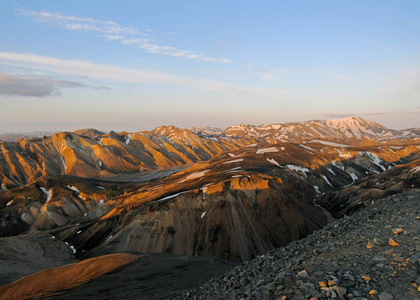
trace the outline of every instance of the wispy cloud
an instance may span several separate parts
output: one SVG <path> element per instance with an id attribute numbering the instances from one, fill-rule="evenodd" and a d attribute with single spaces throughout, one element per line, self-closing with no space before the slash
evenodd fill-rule
<path id="1" fill-rule="evenodd" d="M 420 112 L 401 112 L 401 114 L 418 115 L 420 115 Z"/>
<path id="2" fill-rule="evenodd" d="M 349 114 L 345 113 L 337 114 L 332 113 L 330 114 L 326 114 L 322 115 L 325 117 L 332 118 L 343 118 L 355 115 L 353 114 Z"/>
<path id="3" fill-rule="evenodd" d="M 163 45 L 156 44 L 151 41 L 149 34 L 134 28 L 122 26 L 115 22 L 98 20 L 90 18 L 80 17 L 58 13 L 32 11 L 23 9 L 16 9 L 17 15 L 22 15 L 31 16 L 33 21 L 58 26 L 67 30 L 74 31 L 96 32 L 98 37 L 111 41 L 118 41 L 123 44 L 128 45 L 135 46 L 140 49 L 148 52 L 176 57 L 182 57 L 194 60 L 206 62 L 225 63 L 229 63 L 234 62 L 229 59 L 209 57 L 202 54 L 197 54 L 190 50 L 185 50 Z"/>
<path id="4" fill-rule="evenodd" d="M 348 76 L 343 75 L 334 73 L 327 73 L 326 76 L 341 80 L 352 80 L 352 78 Z"/>
<path id="5" fill-rule="evenodd" d="M 332 118 L 343 118 L 353 116 L 371 116 L 382 115 L 385 113 L 381 112 L 370 112 L 366 113 L 336 113 L 326 114 L 322 115 L 325 117 Z"/>
<path id="6" fill-rule="evenodd" d="M 267 80 L 271 80 L 277 78 L 281 75 L 285 76 L 291 74 L 291 70 L 288 68 L 282 67 L 284 68 L 275 68 L 267 66 L 257 67 L 253 64 L 250 64 L 248 67 L 250 70 L 256 73 L 263 79 Z"/>
<path id="7" fill-rule="evenodd" d="M 382 115 L 385 113 L 383 112 L 372 112 L 370 113 L 361 113 L 357 115 L 375 116 L 378 115 Z"/>
<path id="8" fill-rule="evenodd" d="M 60 95 L 60 88 L 82 88 L 105 89 L 111 89 L 107 87 L 102 87 L 88 86 L 78 82 L 63 80 L 54 79 L 50 77 L 36 76 L 15 76 L 8 74 L 0 73 L 0 95 L 16 96 L 35 97 L 46 97 L 52 95 Z"/>
<path id="9" fill-rule="evenodd" d="M 84 61 L 65 60 L 52 57 L 38 56 L 39 55 L 0 52 L 0 64 L 16 66 L 54 72 L 82 77 L 86 77 L 107 80 L 132 83 L 139 82 L 160 82 L 181 85 L 201 90 L 210 90 L 233 94 L 275 97 L 290 93 L 290 91 L 265 89 L 256 89 L 234 85 L 212 80 L 193 79 L 185 78 L 168 74 L 148 71 L 143 71 L 117 67 L 109 65 L 102 65 Z"/>

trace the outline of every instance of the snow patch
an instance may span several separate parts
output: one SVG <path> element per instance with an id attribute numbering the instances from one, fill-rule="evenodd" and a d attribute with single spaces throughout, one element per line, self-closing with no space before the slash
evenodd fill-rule
<path id="1" fill-rule="evenodd" d="M 294 165 L 287 165 L 287 167 L 291 170 L 293 170 L 297 172 L 302 171 L 305 176 L 306 177 L 307 177 L 306 172 L 310 172 L 310 168 L 309 170 L 308 168 Z"/>
<path id="2" fill-rule="evenodd" d="M 300 144 L 298 145 L 308 150 L 313 151 L 313 149 L 305 145 L 302 145 Z"/>
<path id="3" fill-rule="evenodd" d="M 229 170 L 224 171 L 227 172 L 240 169 L 243 167 L 238 166 L 240 167 L 236 167 Z"/>
<path id="4" fill-rule="evenodd" d="M 106 241 L 110 240 L 113 236 L 112 234 L 111 236 L 109 236 L 106 240 Z"/>
<path id="5" fill-rule="evenodd" d="M 321 175 L 321 176 L 327 183 L 328 184 L 333 187 L 333 186 L 329 181 L 328 179 L 325 175 Z"/>
<path id="6" fill-rule="evenodd" d="M 420 171 L 420 166 L 413 168 L 412 171 L 414 173 Z"/>
<path id="7" fill-rule="evenodd" d="M 249 145 L 245 146 L 247 147 L 254 147 L 258 145 L 256 144 L 251 144 Z"/>
<path id="8" fill-rule="evenodd" d="M 76 233 L 79 234 L 82 232 L 82 231 L 81 230 Z"/>
<path id="9" fill-rule="evenodd" d="M 65 161 L 62 155 L 61 154 L 60 158 L 63 166 L 66 171 L 67 169 L 65 162 Z"/>
<path id="10" fill-rule="evenodd" d="M 334 175 L 336 175 L 332 169 L 328 168 L 326 169 Z"/>
<path id="11" fill-rule="evenodd" d="M 97 188 L 105 190 L 105 188 L 101 186 L 97 186 Z"/>
<path id="12" fill-rule="evenodd" d="M 72 245 L 70 245 L 71 250 L 72 249 L 74 255 L 76 252 L 76 250 L 74 246 Z"/>
<path id="13" fill-rule="evenodd" d="M 156 200 L 150 203 L 157 203 L 167 200 L 174 198 L 182 194 L 189 192 L 190 191 L 182 191 L 184 192 L 180 192 L 166 197 Z"/>
<path id="14" fill-rule="evenodd" d="M 99 166 L 102 167 L 103 165 L 102 161 L 100 160 L 99 162 Z"/>
<path id="15" fill-rule="evenodd" d="M 242 158 L 234 160 L 231 161 L 223 162 L 223 164 L 227 164 L 241 162 L 245 160 Z"/>
<path id="16" fill-rule="evenodd" d="M 228 153 L 229 156 L 233 158 L 233 157 L 237 156 L 236 155 L 232 153 Z"/>
<path id="17" fill-rule="evenodd" d="M 130 134 L 128 134 L 126 139 L 125 142 L 127 145 L 130 143 L 132 135 Z"/>
<path id="18" fill-rule="evenodd" d="M 337 143 L 328 141 L 318 140 L 313 140 L 310 142 L 317 142 L 328 146 L 345 147 L 351 147 L 350 145 L 342 144 Z"/>
<path id="19" fill-rule="evenodd" d="M 353 173 L 349 173 L 349 174 L 352 178 L 353 181 L 357 181 L 359 179 L 357 175 Z"/>
<path id="20" fill-rule="evenodd" d="M 201 215 L 201 219 L 205 216 L 206 212 L 205 210 Z"/>
<path id="21" fill-rule="evenodd" d="M 74 191 L 80 194 L 80 192 L 75 186 L 71 186 L 67 185 L 67 189 L 68 187 L 69 189 Z"/>
<path id="22" fill-rule="evenodd" d="M 386 170 L 386 168 L 380 164 L 382 160 L 380 159 L 378 155 L 370 152 L 364 152 L 369 158 L 369 159 L 371 162 L 379 167 L 384 171 Z"/>
<path id="23" fill-rule="evenodd" d="M 98 206 L 104 204 L 104 200 L 102 199 L 100 199 L 98 203 Z"/>
<path id="24" fill-rule="evenodd" d="M 275 147 L 269 147 L 271 148 L 258 149 L 256 152 L 256 154 L 263 154 L 269 152 L 279 152 L 279 150 Z"/>
<path id="25" fill-rule="evenodd" d="M 347 159 L 352 157 L 352 155 L 348 153 L 344 153 L 340 150 L 342 149 L 339 149 L 335 148 L 335 150 L 340 154 L 338 155 L 342 158 Z"/>
<path id="26" fill-rule="evenodd" d="M 321 193 L 318 186 L 313 186 L 316 192 L 319 194 Z"/>
<path id="27" fill-rule="evenodd" d="M 207 172 L 211 170 L 208 170 L 210 169 L 194 173 L 189 175 L 189 176 L 184 179 L 178 182 L 180 183 L 184 182 L 188 180 L 200 178 L 204 176 L 205 176 L 206 171 Z"/>
<path id="28" fill-rule="evenodd" d="M 45 202 L 49 202 L 51 200 L 52 194 L 52 189 L 51 189 L 47 191 L 44 187 L 40 187 L 41 191 L 44 192 L 47 196 L 47 201 Z"/>
<path id="29" fill-rule="evenodd" d="M 6 205 L 6 206 L 10 206 L 13 202 L 15 200 L 13 200 L 9 201 Z"/>
<path id="30" fill-rule="evenodd" d="M 266 160 L 273 164 L 274 164 L 280 167 L 280 166 L 274 159 L 266 158 Z"/>

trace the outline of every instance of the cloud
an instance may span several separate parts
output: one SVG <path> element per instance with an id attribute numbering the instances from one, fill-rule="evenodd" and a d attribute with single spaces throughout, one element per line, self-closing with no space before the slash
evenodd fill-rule
<path id="1" fill-rule="evenodd" d="M 16 66 L 54 72 L 81 77 L 86 77 L 107 80 L 132 83 L 157 82 L 169 83 L 186 86 L 201 90 L 212 90 L 227 93 L 244 95 L 276 97 L 289 93 L 291 91 L 279 90 L 256 89 L 233 85 L 217 81 L 185 78 L 168 74 L 149 71 L 144 71 L 117 67 L 109 65 L 102 65 L 84 61 L 65 60 L 56 58 L 27 54 L 0 52 L 0 64 Z"/>
<path id="2" fill-rule="evenodd" d="M 249 67 L 250 70 L 256 73 L 263 79 L 267 80 L 271 80 L 276 78 L 280 75 L 286 76 L 291 74 L 291 70 L 287 68 L 283 67 L 284 68 L 274 68 L 267 66 L 259 67 L 255 67 L 254 64 L 250 64 Z"/>
<path id="3" fill-rule="evenodd" d="M 420 112 L 401 112 L 401 114 L 417 115 L 419 115 L 420 113 Z"/>
<path id="4" fill-rule="evenodd" d="M 353 114 L 345 114 L 347 113 L 341 114 L 336 114 L 332 113 L 330 114 L 325 114 L 322 116 L 326 117 L 331 118 L 329 117 L 334 118 L 343 118 L 355 115 Z"/>
<path id="5" fill-rule="evenodd" d="M 49 77 L 12 76 L 4 73 L 0 73 L 0 95 L 14 96 L 37 97 L 46 97 L 55 94 L 59 94 L 59 88 L 83 88 L 106 89 L 110 89 L 106 87 L 90 87 L 78 82 L 69 81 L 61 80 L 55 80 Z"/>
<path id="6" fill-rule="evenodd" d="M 33 21 L 61 27 L 67 30 L 74 31 L 96 32 L 98 36 L 108 41 L 118 41 L 122 44 L 135 46 L 140 49 L 152 53 L 177 57 L 182 57 L 194 60 L 206 62 L 225 63 L 230 63 L 234 60 L 209 57 L 204 55 L 195 53 L 189 50 L 184 50 L 173 47 L 158 45 L 151 42 L 148 34 L 137 29 L 129 27 L 124 27 L 113 21 L 103 21 L 90 18 L 80 17 L 70 15 L 66 15 L 58 13 L 43 12 L 31 11 L 23 9 L 16 9 L 17 14 L 31 16 Z"/>
<path id="7" fill-rule="evenodd" d="M 382 115 L 385 113 L 381 112 L 372 112 L 368 113 L 337 113 L 325 114 L 322 116 L 326 117 L 339 118 L 343 118 L 353 116 L 369 116 Z"/>
<path id="8" fill-rule="evenodd" d="M 361 113 L 358 115 L 364 115 L 371 116 L 378 115 L 382 115 L 385 113 L 383 112 L 372 112 L 370 113 Z"/>
<path id="9" fill-rule="evenodd" d="M 343 80 L 352 80 L 352 78 L 347 76 L 334 73 L 328 73 L 325 75 L 336 79 Z"/>

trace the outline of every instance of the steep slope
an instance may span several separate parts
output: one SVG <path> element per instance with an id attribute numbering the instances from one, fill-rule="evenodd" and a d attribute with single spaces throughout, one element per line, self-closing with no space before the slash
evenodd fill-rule
<path id="1" fill-rule="evenodd" d="M 400 193 L 383 199 L 350 217 L 342 218 L 330 224 L 323 229 L 306 238 L 262 255 L 253 260 L 242 263 L 225 275 L 214 278 L 199 288 L 186 292 L 174 299 L 420 299 L 420 217 L 419 213 L 420 189 L 414 189 L 409 192 Z"/>
<path id="2" fill-rule="evenodd" d="M 334 215 L 334 217 L 339 218 L 352 213 L 355 211 L 370 205 L 377 200 L 393 194 L 400 193 L 405 190 L 413 188 L 420 188 L 420 151 L 403 159 L 400 164 L 392 168 L 381 173 L 364 178 L 357 182 L 349 186 L 345 186 L 339 189 L 328 192 L 318 203 Z"/>

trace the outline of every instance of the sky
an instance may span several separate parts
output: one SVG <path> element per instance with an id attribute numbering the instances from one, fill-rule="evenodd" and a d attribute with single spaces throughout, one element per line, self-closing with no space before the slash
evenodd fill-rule
<path id="1" fill-rule="evenodd" d="M 0 133 L 44 131 L 71 131 L 84 128 L 133 132 L 149 130 L 162 125 L 188 126 L 225 128 L 232 125 L 246 123 L 255 125 L 358 116 L 394 129 L 420 127 L 420 0 L 305 0 L 251 1 L 247 0 L 135 1 L 100 1 L 0 0 Z"/>

